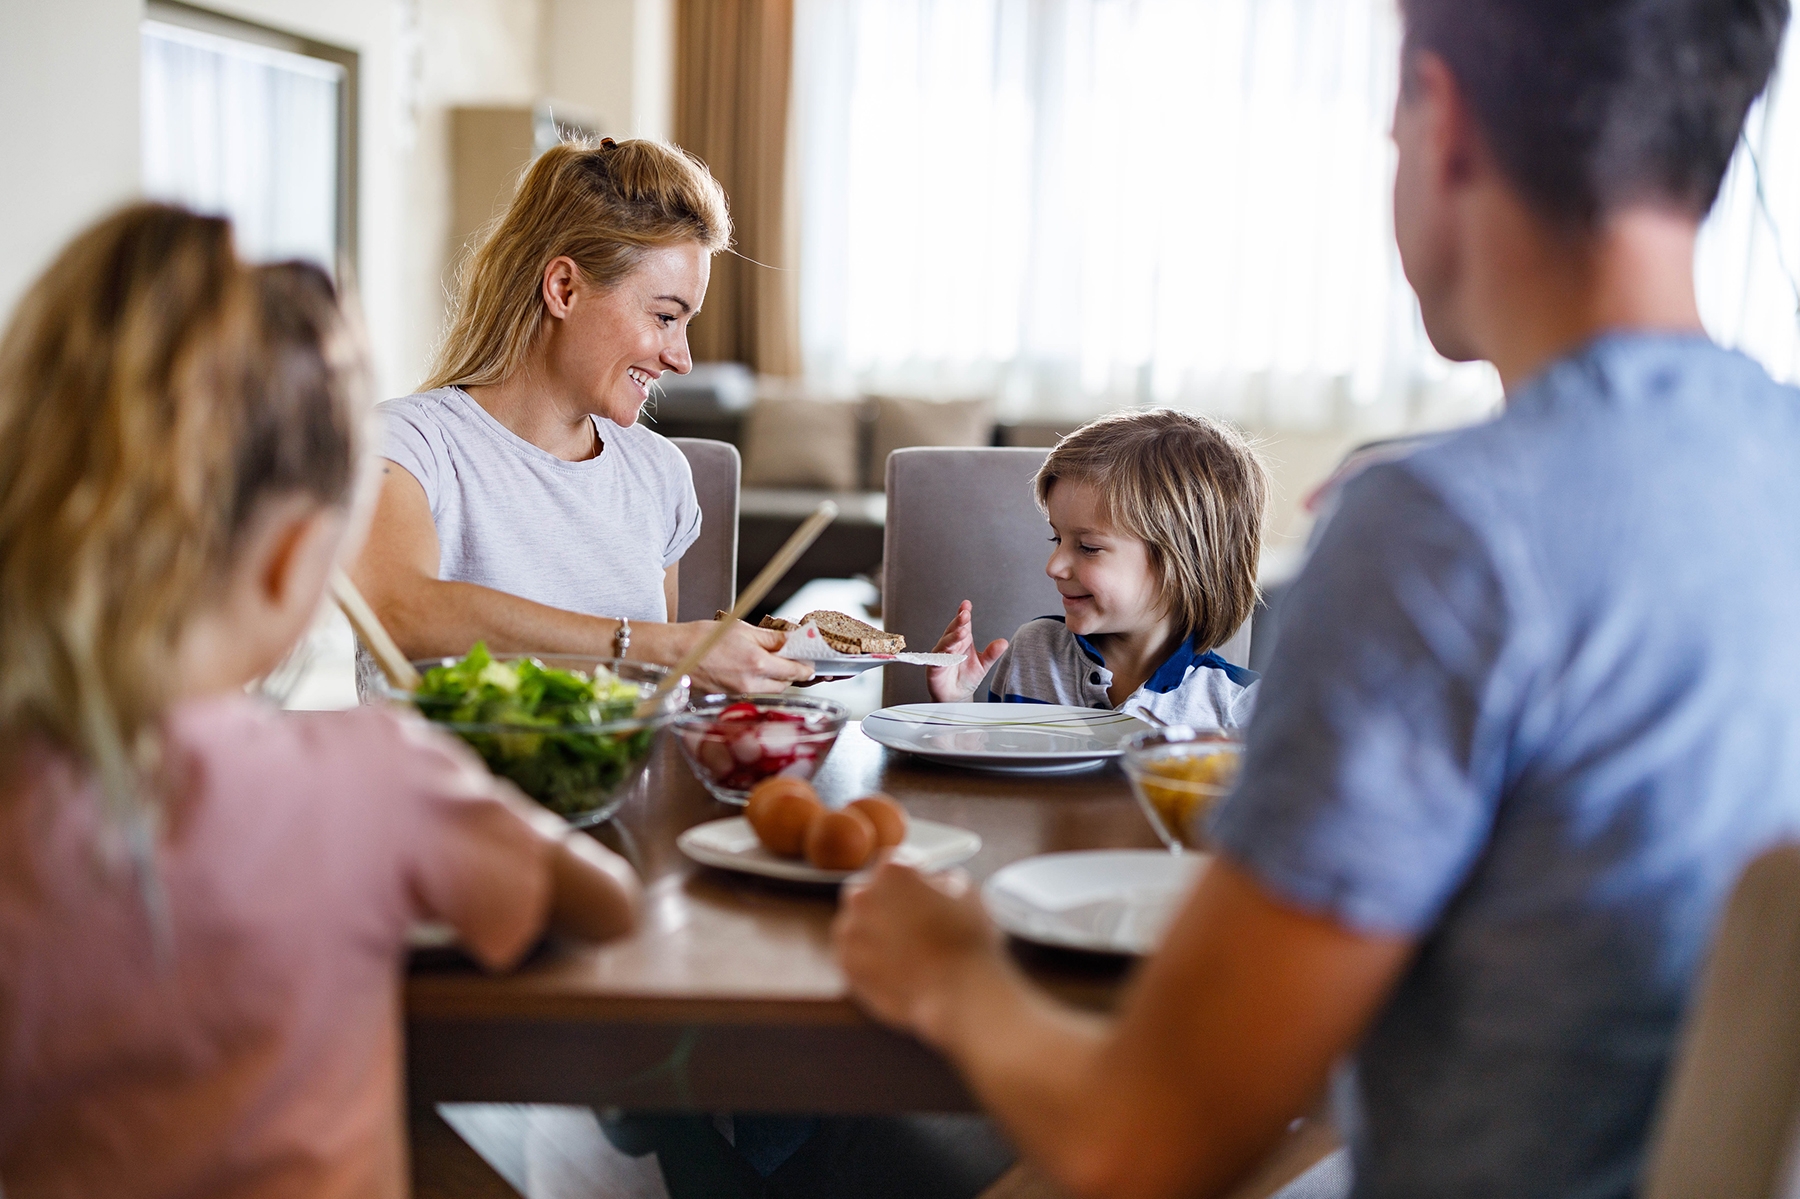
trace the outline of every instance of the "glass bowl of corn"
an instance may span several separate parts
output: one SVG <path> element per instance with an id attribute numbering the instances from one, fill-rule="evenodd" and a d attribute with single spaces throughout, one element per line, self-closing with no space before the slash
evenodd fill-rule
<path id="1" fill-rule="evenodd" d="M 1205 824 L 1210 811 L 1234 787 L 1242 761 L 1243 743 L 1238 737 L 1224 732 L 1169 728 L 1140 734 L 1126 743 L 1122 764 L 1150 825 L 1173 853 L 1205 848 Z"/>

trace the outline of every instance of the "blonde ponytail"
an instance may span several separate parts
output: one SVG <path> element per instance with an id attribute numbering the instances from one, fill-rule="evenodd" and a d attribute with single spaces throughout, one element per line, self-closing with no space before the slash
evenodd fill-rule
<path id="1" fill-rule="evenodd" d="M 361 358 L 322 273 L 300 265 L 248 270 L 236 259 L 227 222 L 160 205 L 134 205 L 78 235 L 25 296 L 0 341 L 0 735 L 44 734 L 96 771 L 109 807 L 139 852 L 153 831 L 159 719 L 174 695 L 178 645 L 188 621 L 218 583 L 263 497 L 304 490 L 331 504 L 347 499 L 354 469 L 354 433 L 367 392 Z"/>
<path id="2" fill-rule="evenodd" d="M 561 255 L 573 260 L 586 278 L 602 288 L 614 286 L 635 268 L 648 249 L 693 242 L 715 254 L 730 243 L 731 223 L 724 191 L 699 161 L 684 151 L 649 140 L 575 139 L 547 149 L 527 170 L 508 208 L 488 230 L 461 270 L 453 319 L 422 389 L 498 384 L 519 368 L 543 321 L 542 276 L 547 264 Z"/>

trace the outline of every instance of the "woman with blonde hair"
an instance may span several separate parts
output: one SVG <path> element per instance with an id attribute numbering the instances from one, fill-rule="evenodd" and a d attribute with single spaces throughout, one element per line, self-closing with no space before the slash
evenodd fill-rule
<path id="1" fill-rule="evenodd" d="M 399 989 L 410 924 L 446 921 L 476 956 L 495 969 L 519 960 L 549 923 L 582 937 L 614 936 L 631 926 L 640 891 L 628 864 L 491 778 L 460 742 L 385 709 L 283 714 L 245 691 L 283 659 L 317 612 L 329 569 L 361 525 L 365 391 L 362 354 L 321 271 L 298 263 L 248 270 L 235 257 L 228 223 L 162 205 L 135 205 L 80 234 L 27 293 L 0 342 L 0 1073 L 0 1188 L 10 1195 L 402 1196 L 406 1192 L 400 1110 Z"/>
<path id="2" fill-rule="evenodd" d="M 730 243 L 730 220 L 723 191 L 700 163 L 679 150 L 652 141 L 568 141 L 547 151 L 527 170 L 507 210 L 487 233 L 465 268 L 455 317 L 422 392 L 380 405 L 384 478 L 372 530 L 353 576 L 409 656 L 461 655 L 478 639 L 493 649 L 550 651 L 636 658 L 672 665 L 707 631 L 705 623 L 676 624 L 679 559 L 699 534 L 700 516 L 687 461 L 669 441 L 635 423 L 660 374 L 692 368 L 685 331 L 704 301 L 712 256 Z M 696 680 L 710 690 L 773 691 L 810 674 L 810 667 L 773 655 L 781 636 L 745 625 L 733 630 L 701 663 Z"/>

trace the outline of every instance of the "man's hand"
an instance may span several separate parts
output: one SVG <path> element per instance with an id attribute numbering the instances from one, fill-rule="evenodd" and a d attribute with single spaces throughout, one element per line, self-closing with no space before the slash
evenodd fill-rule
<path id="1" fill-rule="evenodd" d="M 845 891 L 833 929 L 834 945 L 855 997 L 877 1020 L 909 1031 L 932 1044 L 940 1044 L 962 988 L 980 974 L 1005 971 L 998 935 L 987 916 L 979 894 L 960 872 L 930 877 L 889 860 L 877 867 L 867 885 Z"/>
<path id="2" fill-rule="evenodd" d="M 1022 1152 L 1073 1195 L 1124 1199 L 1223 1194 L 1275 1145 L 1291 1121 L 1313 1107 L 1333 1064 L 1356 1045 L 1412 956 L 1410 937 L 1363 934 L 1284 905 L 1242 868 L 1215 856 L 1178 914 L 1161 949 L 1143 963 L 1113 1019 L 1102 1020 L 1063 1006 L 1032 986 L 1002 952 L 974 894 L 949 896 L 929 878 L 887 862 L 865 890 L 844 895 L 834 930 L 835 947 L 855 999 L 876 1018 L 910 1031 L 946 1055 Z"/>
<path id="3" fill-rule="evenodd" d="M 932 652 L 958 654 L 962 659 L 957 665 L 927 668 L 928 688 L 935 702 L 967 702 L 973 697 L 976 687 L 1007 648 L 1008 642 L 1003 639 L 994 640 L 983 650 L 977 653 L 972 632 L 972 603 L 966 599 L 960 604 L 957 612 Z"/>
<path id="4" fill-rule="evenodd" d="M 759 628 L 739 621 L 706 655 L 692 674 L 695 693 L 766 694 L 780 691 L 790 684 L 810 678 L 814 670 L 810 663 L 776 656 L 786 636 L 778 631 Z M 712 622 L 690 622 L 677 626 L 685 638 L 681 654 L 707 635 L 714 626 Z"/>

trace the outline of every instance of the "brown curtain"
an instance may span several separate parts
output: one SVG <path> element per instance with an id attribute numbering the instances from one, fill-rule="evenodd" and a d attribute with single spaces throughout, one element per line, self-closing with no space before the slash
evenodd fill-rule
<path id="1" fill-rule="evenodd" d="M 797 375 L 800 370 L 796 251 L 787 175 L 788 128 L 793 26 L 793 0 L 679 0 L 676 18 L 675 140 L 706 163 L 727 192 L 734 220 L 736 252 L 716 256 L 703 316 L 690 329 L 695 360 L 736 360 L 766 374 Z"/>

